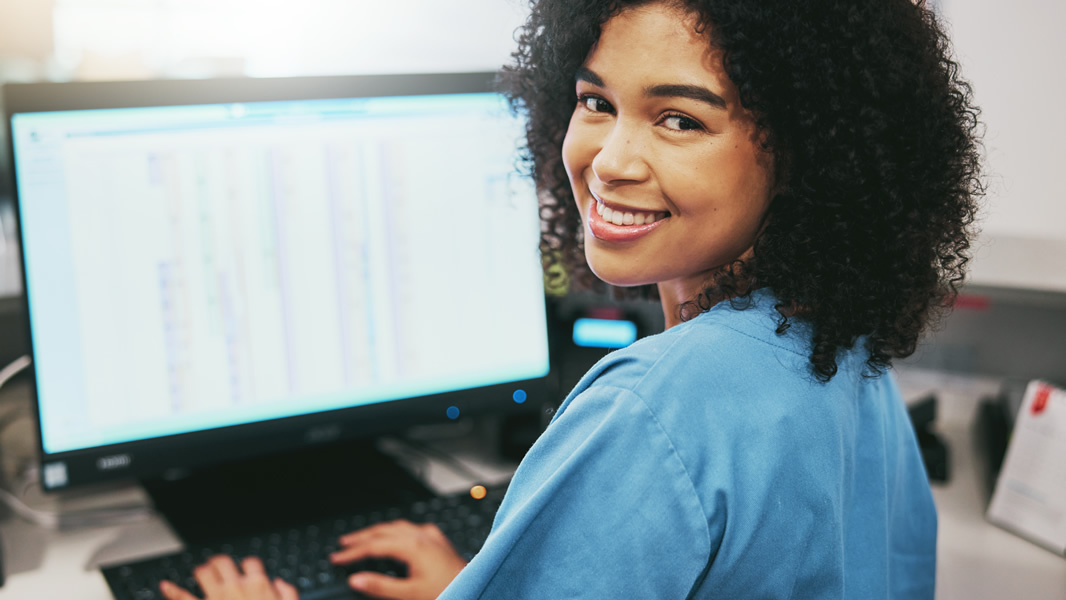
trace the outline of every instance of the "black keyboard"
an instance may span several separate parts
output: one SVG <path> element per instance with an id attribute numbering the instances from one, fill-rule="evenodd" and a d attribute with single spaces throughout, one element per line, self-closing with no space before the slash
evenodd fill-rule
<path id="1" fill-rule="evenodd" d="M 164 600 L 158 585 L 163 578 L 175 582 L 201 597 L 202 593 L 192 574 L 193 569 L 214 555 L 227 554 L 239 562 L 244 557 L 255 555 L 262 559 L 268 575 L 282 578 L 298 588 L 302 600 L 361 599 L 366 597 L 347 587 L 347 576 L 355 571 L 372 570 L 400 577 L 406 576 L 406 565 L 395 560 L 375 559 L 344 565 L 331 564 L 327 556 L 339 548 L 338 536 L 381 522 L 403 519 L 418 523 L 435 522 L 463 557 L 469 561 L 484 543 L 506 489 L 489 487 L 486 497 L 478 500 L 465 493 L 419 501 L 404 507 L 389 507 L 353 515 L 342 515 L 297 527 L 288 527 L 250 536 L 189 547 L 183 551 L 140 561 L 104 567 L 101 570 L 116 600 Z"/>

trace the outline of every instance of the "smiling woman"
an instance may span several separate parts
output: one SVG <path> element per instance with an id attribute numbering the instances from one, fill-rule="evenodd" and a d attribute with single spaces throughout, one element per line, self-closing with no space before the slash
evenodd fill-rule
<path id="1" fill-rule="evenodd" d="M 888 364 L 907 353 L 962 277 L 976 197 L 980 194 L 973 107 L 934 14 L 910 0 L 708 0 L 700 1 L 536 0 L 505 80 L 516 108 L 529 115 L 527 138 L 531 170 L 541 193 L 542 253 L 547 270 L 557 266 L 660 299 L 668 328 L 607 355 L 576 385 L 516 471 L 484 546 L 465 567 L 435 527 L 391 522 L 351 535 L 340 560 L 386 555 L 408 562 L 408 578 L 359 572 L 349 584 L 377 598 L 474 598 L 933 598 L 936 572 L 936 513 L 914 433 Z"/>

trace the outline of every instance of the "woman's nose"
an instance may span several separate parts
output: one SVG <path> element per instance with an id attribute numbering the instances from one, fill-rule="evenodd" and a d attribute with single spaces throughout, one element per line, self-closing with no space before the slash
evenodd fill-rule
<path id="1" fill-rule="evenodd" d="M 622 124 L 616 124 L 606 136 L 592 162 L 592 171 L 601 182 L 610 183 L 639 182 L 646 178 L 648 174 L 648 165 L 646 161 L 644 144 L 640 139 L 638 133 Z"/>

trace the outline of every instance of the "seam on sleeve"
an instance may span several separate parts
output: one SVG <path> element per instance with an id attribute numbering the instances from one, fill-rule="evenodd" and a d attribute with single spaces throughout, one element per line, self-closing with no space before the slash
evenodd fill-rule
<path id="1" fill-rule="evenodd" d="M 611 385 L 603 385 L 603 389 L 615 389 L 624 394 L 629 394 L 638 400 L 644 409 L 654 421 L 658 429 L 666 442 L 670 452 L 680 465 L 691 492 L 703 517 L 700 522 L 706 542 L 706 552 L 704 560 L 704 566 L 697 577 L 693 580 L 688 597 L 690 597 L 698 584 L 704 579 L 710 565 L 710 558 L 712 554 L 710 530 L 708 524 L 709 515 L 692 477 L 690 470 L 680 455 L 672 439 L 656 413 L 640 394 L 635 391 Z"/>
<path id="2" fill-rule="evenodd" d="M 667 449 L 680 466 L 691 496 L 695 499 L 696 505 L 701 516 L 700 524 L 705 542 L 705 549 L 703 559 L 703 567 L 692 581 L 687 597 L 691 597 L 694 590 L 704 579 L 709 568 L 709 562 L 712 555 L 710 530 L 708 524 L 708 517 L 707 510 L 701 499 L 690 472 L 677 450 L 676 446 L 658 417 L 644 398 L 632 390 L 608 384 L 601 384 L 597 386 L 601 391 L 612 390 L 618 392 L 618 396 L 628 395 L 634 397 L 651 418 L 666 444 Z M 497 580 L 502 563 L 498 563 L 485 578 L 486 585 L 482 586 L 477 595 L 478 600 L 483 599 L 490 583 Z M 512 549 L 521 535 L 513 537 L 507 549 L 507 555 Z M 533 516 L 537 516 L 544 512 L 546 505 L 540 505 Z M 527 526 L 520 531 L 523 535 L 526 531 Z M 536 518 L 531 518 L 528 522 L 533 522 Z"/>

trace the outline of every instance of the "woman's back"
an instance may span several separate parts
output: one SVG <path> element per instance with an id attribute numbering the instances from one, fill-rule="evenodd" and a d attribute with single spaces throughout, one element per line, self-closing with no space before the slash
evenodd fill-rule
<path id="1" fill-rule="evenodd" d="M 734 597 L 757 598 L 932 597 L 935 571 L 935 510 L 906 411 L 891 376 L 869 377 L 861 350 L 842 355 L 836 377 L 822 384 L 809 373 L 809 332 L 799 324 L 778 336 L 775 303 L 769 292 L 755 292 L 751 308 L 737 311 L 726 301 L 699 317 L 605 357 L 579 384 L 518 470 L 486 547 L 451 586 L 444 598 L 632 597 L 637 598 Z"/>

